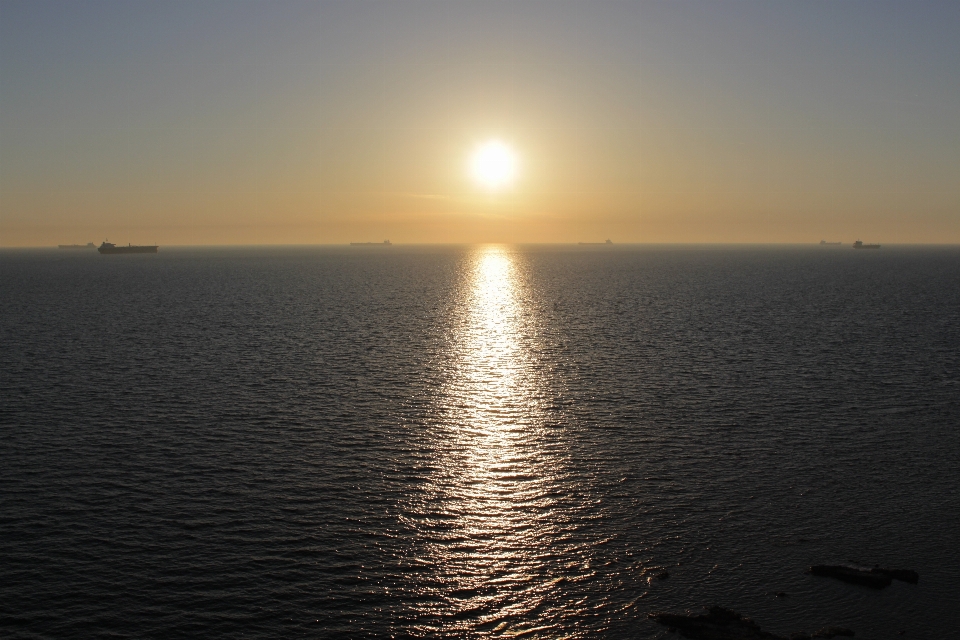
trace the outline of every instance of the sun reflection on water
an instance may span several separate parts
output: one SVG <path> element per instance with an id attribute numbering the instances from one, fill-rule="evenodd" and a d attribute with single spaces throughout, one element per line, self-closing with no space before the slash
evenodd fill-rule
<path id="1" fill-rule="evenodd" d="M 515 256 L 506 247 L 482 247 L 472 257 L 454 335 L 450 381 L 438 394 L 442 417 L 434 452 L 435 468 L 417 526 L 424 544 L 418 554 L 434 571 L 421 587 L 417 617 L 422 630 L 524 632 L 538 633 L 530 621 L 541 619 L 559 604 L 558 585 L 565 580 L 564 563 L 582 564 L 563 551 L 567 517 L 560 505 L 562 456 L 550 435 L 543 408 L 544 383 L 536 365 L 536 321 L 526 302 L 525 287 Z"/>

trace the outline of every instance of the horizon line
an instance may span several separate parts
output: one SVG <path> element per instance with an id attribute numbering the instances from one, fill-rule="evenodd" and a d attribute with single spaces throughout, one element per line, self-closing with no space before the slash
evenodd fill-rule
<path id="1" fill-rule="evenodd" d="M 620 242 L 590 241 L 543 242 L 535 241 L 498 241 L 398 242 L 390 241 L 390 245 L 384 245 L 382 241 L 363 245 L 368 247 L 405 246 L 475 246 L 479 245 L 594 246 L 612 247 L 621 246 L 801 246 L 823 247 L 820 241 L 798 242 L 760 242 L 748 241 L 738 242 L 724 241 L 720 242 L 692 241 L 661 242 L 649 241 Z M 355 243 L 368 241 L 346 241 L 325 243 L 261 243 L 253 244 L 235 243 L 155 244 L 159 247 L 180 248 L 235 247 L 239 248 L 274 247 L 350 247 Z M 880 242 L 880 246 L 924 246 L 937 247 L 960 246 L 960 242 Z M 58 249 L 60 244 L 45 245 L 0 245 L 0 250 L 19 249 Z M 825 246 L 842 246 L 852 247 L 853 242 L 842 242 L 838 244 L 833 244 Z M 75 243 L 85 248 L 88 243 Z"/>

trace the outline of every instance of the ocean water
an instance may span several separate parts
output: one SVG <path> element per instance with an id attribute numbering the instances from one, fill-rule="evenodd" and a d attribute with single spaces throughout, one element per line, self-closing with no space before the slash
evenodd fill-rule
<path id="1" fill-rule="evenodd" d="M 391 247 L 167 249 L 156 255 L 111 256 L 54 250 L 0 251 L 0 634 L 4 637 L 563 637 L 674 638 L 646 614 L 721 604 L 751 617 L 767 630 L 781 634 L 833 625 L 853 628 L 859 638 L 958 638 L 960 622 L 960 249 L 891 247 L 862 252 L 843 247 Z M 920 584 L 895 583 L 880 591 L 804 574 L 810 564 L 849 562 L 916 569 Z"/>

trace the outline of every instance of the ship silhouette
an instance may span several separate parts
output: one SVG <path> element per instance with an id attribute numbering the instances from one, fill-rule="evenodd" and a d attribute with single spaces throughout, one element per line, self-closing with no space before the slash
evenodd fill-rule
<path id="1" fill-rule="evenodd" d="M 157 253 L 158 245 L 149 245 L 141 246 L 128 244 L 127 246 L 116 246 L 115 244 L 104 241 L 97 250 L 101 254 L 122 254 L 145 253 Z"/>

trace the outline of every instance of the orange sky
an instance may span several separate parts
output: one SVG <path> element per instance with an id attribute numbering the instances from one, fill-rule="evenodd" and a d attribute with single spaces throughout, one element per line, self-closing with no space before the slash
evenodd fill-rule
<path id="1" fill-rule="evenodd" d="M 209 3 L 202 6 L 119 3 L 55 4 L 3 2 L 0 27 L 0 246 L 38 246 L 103 240 L 167 245 L 344 243 L 352 241 L 439 242 L 802 242 L 861 239 L 887 243 L 960 243 L 960 42 L 958 5 L 930 3 L 920 15 L 905 4 L 716 3 L 400 3 L 283 3 L 269 6 Z M 509 189 L 492 194 L 470 181 L 466 167 L 471 149 L 491 137 L 509 142 L 520 158 L 520 174 Z"/>

